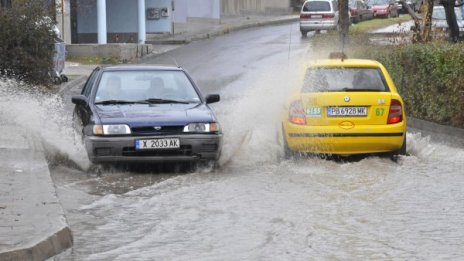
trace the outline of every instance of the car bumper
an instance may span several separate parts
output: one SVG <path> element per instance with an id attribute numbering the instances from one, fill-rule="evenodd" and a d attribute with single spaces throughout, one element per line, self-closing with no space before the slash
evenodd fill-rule
<path id="1" fill-rule="evenodd" d="M 349 130 L 342 130 L 337 126 L 301 126 L 288 123 L 285 129 L 285 136 L 288 148 L 294 151 L 309 153 L 324 154 L 347 155 L 381 153 L 392 152 L 401 148 L 405 137 L 406 127 L 406 122 L 396 124 L 375 126 L 357 126 Z"/>
<path id="2" fill-rule="evenodd" d="M 147 136 L 113 137 L 87 136 L 84 140 L 89 159 L 93 163 L 139 162 L 144 163 L 169 162 L 207 161 L 215 161 L 219 158 L 222 148 L 222 134 L 199 134 L 189 135 L 181 134 L 183 135 L 161 136 Z M 135 140 L 146 139 L 157 139 L 161 138 L 180 138 L 180 149 L 152 149 L 136 150 L 135 145 Z"/>
<path id="3" fill-rule="evenodd" d="M 374 12 L 373 16 L 376 17 L 388 17 L 389 13 L 390 12 L 381 10 L 379 11 L 374 11 Z"/>
<path id="4" fill-rule="evenodd" d="M 306 31 L 325 30 L 332 30 L 337 28 L 337 23 L 334 21 L 317 21 L 319 22 L 313 21 L 307 21 L 305 22 L 301 21 L 300 24 L 300 31 Z"/>

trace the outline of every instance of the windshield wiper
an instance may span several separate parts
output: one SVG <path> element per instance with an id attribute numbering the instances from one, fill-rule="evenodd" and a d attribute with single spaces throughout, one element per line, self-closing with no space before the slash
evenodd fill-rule
<path id="1" fill-rule="evenodd" d="M 166 104 L 170 103 L 181 104 L 187 104 L 191 103 L 191 102 L 175 100 L 167 99 L 152 98 L 142 101 L 147 103 L 154 104 Z"/>
<path id="2" fill-rule="evenodd" d="M 106 101 L 95 102 L 96 105 L 111 105 L 128 104 L 147 104 L 150 102 L 146 101 L 136 101 L 118 100 L 104 100 Z"/>

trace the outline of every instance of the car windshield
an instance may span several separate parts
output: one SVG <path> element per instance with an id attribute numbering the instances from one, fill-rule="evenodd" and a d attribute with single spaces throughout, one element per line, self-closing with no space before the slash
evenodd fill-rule
<path id="1" fill-rule="evenodd" d="M 310 1 L 305 4 L 303 8 L 303 11 L 308 12 L 315 12 L 322 11 L 326 12 L 327 11 L 331 11 L 330 5 L 328 1 Z"/>
<path id="2" fill-rule="evenodd" d="M 441 20 L 446 20 L 446 18 L 445 9 L 442 7 L 438 7 L 440 8 L 433 8 L 432 18 L 434 19 Z M 455 8 L 456 18 L 458 20 L 462 20 L 463 18 L 462 19 L 461 9 L 459 8 Z"/>
<path id="3" fill-rule="evenodd" d="M 371 5 L 388 5 L 389 3 L 389 1 L 387 0 L 373 0 L 369 2 Z"/>
<path id="4" fill-rule="evenodd" d="M 356 2 L 356 0 L 350 0 L 349 3 L 349 7 L 354 8 L 356 8 L 357 7 Z"/>
<path id="5" fill-rule="evenodd" d="M 108 71 L 103 73 L 97 89 L 95 100 L 95 104 L 122 104 L 145 103 L 199 103 L 200 99 L 198 94 L 190 81 L 184 72 L 173 70 L 151 70 L 143 71 L 130 70 L 126 71 Z"/>
<path id="6" fill-rule="evenodd" d="M 309 68 L 305 76 L 302 92 L 326 92 L 349 91 L 388 91 L 388 90 L 385 84 L 380 70 L 375 68 Z"/>

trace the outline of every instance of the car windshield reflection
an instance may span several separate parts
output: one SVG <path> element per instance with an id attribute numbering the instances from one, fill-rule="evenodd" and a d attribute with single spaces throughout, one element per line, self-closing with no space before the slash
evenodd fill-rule
<path id="1" fill-rule="evenodd" d="M 310 68 L 307 72 L 304 80 L 302 92 L 345 92 L 349 91 L 353 92 L 360 91 L 388 91 L 384 80 L 381 73 L 378 69 L 370 68 Z"/>
<path id="2" fill-rule="evenodd" d="M 150 104 L 157 103 L 198 103 L 201 101 L 198 94 L 187 76 L 181 71 L 157 70 L 159 71 L 108 71 L 103 73 L 95 96 L 95 104 L 142 104 L 146 103 Z"/>

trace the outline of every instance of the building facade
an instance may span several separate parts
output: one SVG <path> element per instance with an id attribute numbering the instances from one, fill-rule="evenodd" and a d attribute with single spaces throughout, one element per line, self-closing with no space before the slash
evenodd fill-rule
<path id="1" fill-rule="evenodd" d="M 67 43 L 143 43 L 147 34 L 168 34 L 188 30 L 188 25 L 194 23 L 220 23 L 221 16 L 243 15 L 252 13 L 267 14 L 290 13 L 291 0 L 169 0 L 56 0 L 59 7 L 57 11 L 57 21 L 63 40 Z"/>

